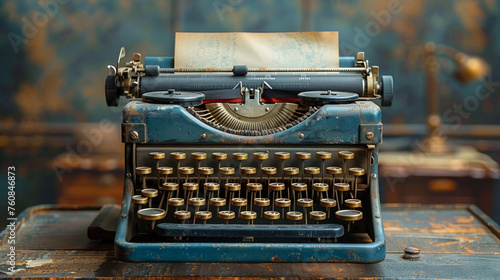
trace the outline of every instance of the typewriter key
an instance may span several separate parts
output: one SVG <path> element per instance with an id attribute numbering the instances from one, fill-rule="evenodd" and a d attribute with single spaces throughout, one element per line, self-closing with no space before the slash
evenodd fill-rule
<path id="1" fill-rule="evenodd" d="M 139 210 L 143 207 L 141 206 L 147 204 L 148 200 L 148 198 L 140 195 L 135 195 L 133 196 L 132 197 L 132 202 L 137 205 L 138 205 L 138 210 Z"/>
<path id="2" fill-rule="evenodd" d="M 246 206 L 247 206 L 247 199 L 243 198 L 232 198 L 231 201 L 230 205 L 232 205 L 238 207 L 238 213 L 242 212 L 241 211 L 241 207 Z M 230 211 L 230 208 L 229 209 Z"/>
<path id="3" fill-rule="evenodd" d="M 177 198 L 171 198 L 167 200 L 167 212 L 168 210 L 168 206 L 170 206 L 175 207 L 175 211 L 177 211 L 179 207 L 184 205 L 184 200 L 185 199 L 176 197 Z"/>
<path id="4" fill-rule="evenodd" d="M 307 226 L 307 207 L 311 207 L 312 212 L 313 210 L 312 208 L 314 203 L 312 199 L 304 198 L 302 198 L 297 200 L 297 205 L 301 207 L 303 207 L 305 219 L 305 223 Z"/>
<path id="5" fill-rule="evenodd" d="M 326 208 L 327 212 L 327 218 L 330 218 L 330 208 L 337 206 L 337 203 L 335 199 L 331 198 L 324 198 L 320 200 L 320 205 Z"/>
<path id="6" fill-rule="evenodd" d="M 231 211 L 222 211 L 218 212 L 218 217 L 221 219 L 226 220 L 226 224 L 229 224 L 229 220 L 231 220 L 235 218 L 235 212 Z"/>
<path id="7" fill-rule="evenodd" d="M 287 212 L 286 217 L 289 220 L 294 221 L 294 225 L 296 222 L 297 221 L 302 220 L 303 216 L 303 213 L 296 211 L 289 211 L 291 212 Z"/>
<path id="8" fill-rule="evenodd" d="M 198 211 L 196 212 L 195 213 L 195 218 L 193 220 L 193 224 L 195 224 L 196 219 L 204 220 L 203 221 L 203 223 L 206 224 L 206 221 L 212 218 L 212 213 L 208 211 Z"/>
<path id="9" fill-rule="evenodd" d="M 338 205 L 340 211 L 340 205 L 344 203 L 343 198 L 343 192 L 349 191 L 350 189 L 350 185 L 347 183 L 335 183 L 334 186 L 336 197 L 338 201 L 338 191 L 340 191 L 340 199 Z"/>
<path id="10" fill-rule="evenodd" d="M 191 153 L 191 159 L 198 161 L 197 167 L 200 167 L 201 165 L 201 160 L 203 160 L 207 158 L 207 154 L 203 152 L 195 152 Z"/>
<path id="11" fill-rule="evenodd" d="M 354 153 L 347 151 L 341 151 L 338 153 L 338 157 L 342 159 L 343 159 L 343 172 L 344 170 L 343 179 L 342 183 L 347 183 L 347 173 L 346 175 L 347 169 L 347 160 L 355 158 L 354 157 Z"/>
<path id="12" fill-rule="evenodd" d="M 155 223 L 155 221 L 163 219 L 166 215 L 166 211 L 158 208 L 145 208 L 137 211 L 137 216 L 141 219 L 149 221 L 151 221 L 151 229 L 154 229 Z"/>
<path id="13" fill-rule="evenodd" d="M 152 159 L 156 161 L 157 180 L 157 186 L 159 189 L 160 183 L 160 175 L 159 168 L 160 160 L 165 158 L 165 153 L 161 152 L 151 152 L 150 154 L 149 152 L 149 157 Z"/>
<path id="14" fill-rule="evenodd" d="M 146 186 L 146 179 L 145 175 L 150 174 L 151 174 L 151 169 L 150 167 L 146 167 L 142 166 L 140 167 L 136 167 L 136 175 L 137 173 L 140 177 L 142 182 L 142 188 L 144 189 L 148 188 Z"/>
<path id="15" fill-rule="evenodd" d="M 215 191 L 220 189 L 220 184 L 213 182 L 207 182 L 206 184 L 205 182 L 203 186 L 205 191 Z"/>
<path id="16" fill-rule="evenodd" d="M 275 158 L 281 160 L 281 169 L 282 179 L 284 182 L 284 174 L 285 176 L 284 169 L 284 160 L 290 158 L 290 153 L 286 152 L 276 152 L 274 155 Z"/>
<path id="17" fill-rule="evenodd" d="M 208 182 L 209 180 L 209 175 L 212 175 L 214 173 L 214 169 L 211 167 L 198 167 L 198 177 L 200 177 L 200 175 L 204 175 L 205 177 L 205 182 Z"/>
<path id="18" fill-rule="evenodd" d="M 277 169 L 274 167 L 262 167 L 261 170 L 261 175 L 263 174 L 267 175 L 268 178 L 267 179 L 268 197 L 270 196 L 270 177 L 271 175 L 275 175 L 277 173 Z"/>
<path id="19" fill-rule="evenodd" d="M 330 159 L 332 158 L 332 154 L 330 152 L 320 151 L 315 153 L 317 158 L 322 160 L 322 167 L 321 171 L 322 177 L 322 182 L 324 182 L 325 165 L 325 161 L 326 159 Z"/>
<path id="20" fill-rule="evenodd" d="M 180 210 L 182 211 L 175 211 L 174 214 L 174 218 L 182 221 L 182 224 L 185 224 L 185 221 L 191 218 L 191 212 L 187 211 L 186 211 Z"/>
<path id="21" fill-rule="evenodd" d="M 311 187 L 314 183 L 314 175 L 316 175 L 320 173 L 320 168 L 316 167 L 306 167 L 304 171 L 306 172 L 304 173 L 311 175 Z M 312 198 L 314 198 L 314 188 L 312 191 Z"/>
<path id="22" fill-rule="evenodd" d="M 247 192 L 247 194 L 249 190 L 251 192 L 250 197 L 250 210 L 252 210 L 253 201 L 256 196 L 257 191 L 261 191 L 263 187 L 262 184 L 258 183 L 247 183 L 246 188 Z"/>
<path id="23" fill-rule="evenodd" d="M 195 207 L 195 212 L 198 212 L 200 206 L 204 206 L 206 204 L 206 200 L 203 198 L 197 197 L 193 197 L 188 200 L 188 204 Z M 188 207 L 186 207 L 186 210 L 188 210 Z"/>
<path id="24" fill-rule="evenodd" d="M 174 153 L 170 153 L 170 158 L 177 161 L 177 178 L 178 182 L 176 183 L 180 184 L 180 176 L 181 174 L 179 173 L 181 161 L 182 160 L 186 158 L 186 154 L 182 152 L 172 152 Z"/>
<path id="25" fill-rule="evenodd" d="M 176 183 L 170 182 L 166 182 L 161 185 L 160 188 L 163 192 L 161 200 L 159 205 L 158 208 L 162 208 L 163 202 L 165 198 L 165 192 L 168 192 L 167 200 L 170 198 L 173 192 L 178 190 L 179 189 L 179 185 Z"/>
<path id="26" fill-rule="evenodd" d="M 238 170 L 240 178 L 240 185 L 242 182 L 241 183 L 242 170 L 241 172 L 242 166 L 242 161 L 243 161 L 248 159 L 248 154 L 244 153 L 233 153 L 232 155 L 232 159 L 238 161 L 239 161 L 239 166 Z"/>
<path id="27" fill-rule="evenodd" d="M 355 221 L 361 220 L 363 218 L 363 214 L 361 211 L 355 210 L 340 210 L 335 213 L 336 218 L 339 220 L 349 222 L 347 223 L 348 227 L 348 233 L 350 230 L 350 224 L 354 222 Z"/>
<path id="28" fill-rule="evenodd" d="M 282 193 L 280 192 L 285 189 L 285 185 L 283 183 L 279 182 L 269 183 L 269 189 L 273 192 L 272 197 L 272 209 L 274 212 L 274 202 L 276 197 L 279 191 L 279 197 L 282 197 Z"/>
<path id="29" fill-rule="evenodd" d="M 309 213 L 309 218 L 310 218 L 317 221 L 317 224 L 319 224 L 319 221 L 325 220 L 327 215 L 325 212 L 321 211 L 313 211 Z"/>
<path id="30" fill-rule="evenodd" d="M 164 183 L 166 183 L 168 178 L 168 175 L 173 173 L 173 168 L 171 167 L 158 167 L 158 174 L 161 175 L 165 175 L 164 179 Z"/>
<path id="31" fill-rule="evenodd" d="M 153 198 L 158 196 L 158 190 L 154 189 L 147 188 L 142 190 L 141 193 L 142 196 L 148 198 L 148 204 L 151 209 L 152 200 Z"/>
<path id="32" fill-rule="evenodd" d="M 238 192 L 238 198 L 240 195 L 241 185 L 238 183 L 227 183 L 224 185 L 226 192 L 230 192 L 229 197 L 228 199 L 231 200 L 234 196 L 235 192 Z"/>
<path id="33" fill-rule="evenodd" d="M 244 220 L 247 220 L 248 225 L 253 224 L 253 219 L 254 221 L 257 217 L 257 213 L 253 211 L 242 211 L 239 215 L 240 218 Z"/>
<path id="34" fill-rule="evenodd" d="M 316 191 L 318 194 L 320 200 L 323 199 L 323 193 L 327 194 L 326 195 L 326 198 L 328 198 L 328 195 L 329 185 L 325 183 L 314 183 L 312 186 L 313 191 Z M 314 197 L 313 198 L 314 200 Z"/>
<path id="35" fill-rule="evenodd" d="M 264 218 L 270 220 L 271 220 L 271 224 L 275 223 L 274 222 L 274 220 L 279 220 L 281 215 L 280 212 L 276 211 L 265 211 L 264 214 Z"/>
<path id="36" fill-rule="evenodd" d="M 304 163 L 306 159 L 310 159 L 311 158 L 311 154 L 306 152 L 297 152 L 295 155 L 298 160 L 299 158 L 302 162 L 302 181 L 304 180 L 304 176 L 305 172 Z"/>
<path id="37" fill-rule="evenodd" d="M 364 175 L 365 175 L 365 170 L 362 168 L 361 168 L 354 167 L 349 169 L 349 173 L 354 176 L 355 176 L 354 183 L 354 198 L 357 198 L 357 185 L 358 177 Z"/>
<path id="38" fill-rule="evenodd" d="M 336 175 L 342 174 L 342 168 L 334 166 L 329 166 L 331 167 L 327 167 L 326 170 L 327 173 L 332 175 L 332 185 L 336 183 Z"/>
<path id="39" fill-rule="evenodd" d="M 291 200 L 287 198 L 278 198 L 274 201 L 274 205 L 276 205 L 278 207 L 282 208 L 282 214 L 284 217 L 284 208 L 288 207 L 289 208 L 288 211 L 292 210 L 290 208 L 291 204 Z"/>
<path id="40" fill-rule="evenodd" d="M 299 193 L 299 198 L 302 198 L 302 192 L 305 191 L 306 193 L 306 198 L 308 197 L 307 190 L 307 185 L 304 183 L 296 182 L 298 183 L 293 183 L 291 184 L 293 199 L 294 210 L 295 212 L 296 198 L 295 191 L 298 191 Z"/>
<path id="41" fill-rule="evenodd" d="M 290 187 L 293 182 L 293 176 L 299 174 L 299 168 L 295 167 L 287 167 L 283 169 L 284 176 L 285 175 L 289 175 L 290 179 L 289 180 Z M 290 188 L 291 187 L 287 188 L 288 198 L 290 198 Z M 295 198 L 294 199 L 295 201 Z"/>
<path id="42" fill-rule="evenodd" d="M 263 179 L 262 167 L 263 163 L 263 160 L 268 159 L 269 155 L 268 153 L 264 152 L 255 152 L 257 153 L 253 153 L 253 158 L 258 160 L 260 161 L 259 165 L 260 175 L 261 183 Z"/>
<path id="43" fill-rule="evenodd" d="M 193 195 L 193 192 L 199 190 L 199 186 L 197 183 L 185 182 L 187 183 L 183 183 L 182 188 L 184 191 L 184 198 L 186 199 L 186 203 Z M 186 205 L 187 207 L 187 204 Z"/>
<path id="44" fill-rule="evenodd" d="M 218 197 L 216 198 L 211 198 L 209 201 L 209 205 L 216 207 L 217 211 L 218 214 L 219 212 L 219 208 L 225 205 L 226 205 L 226 199 Z"/>
<path id="45" fill-rule="evenodd" d="M 257 206 L 261 207 L 261 215 L 263 218 L 263 213 L 264 207 L 266 207 L 270 205 L 270 199 L 266 198 L 258 197 L 260 198 L 255 198 L 253 204 Z"/>
<path id="46" fill-rule="evenodd" d="M 362 203 L 361 200 L 357 199 L 346 199 L 344 203 L 345 203 L 346 207 L 353 209 L 357 208 L 361 208 L 362 207 Z"/>

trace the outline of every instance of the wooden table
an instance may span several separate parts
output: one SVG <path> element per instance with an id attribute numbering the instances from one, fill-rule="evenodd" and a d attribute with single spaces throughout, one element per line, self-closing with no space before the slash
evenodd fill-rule
<path id="1" fill-rule="evenodd" d="M 86 234 L 87 228 L 98 213 L 98 208 L 79 208 L 44 206 L 31 208 L 24 217 L 19 219 L 16 234 L 16 271 L 9 274 L 8 255 L 8 227 L 2 234 L 0 262 L 0 277 L 67 277 L 144 276 L 150 277 L 161 276 L 184 277 L 188 276 L 207 277 L 279 277 L 344 277 L 433 278 L 500 278 L 500 230 L 495 223 L 474 206 L 467 205 L 445 206 L 403 205 L 384 205 L 382 212 L 387 244 L 387 257 L 383 262 L 372 264 L 334 263 L 126 263 L 114 259 L 112 242 L 89 240 Z M 402 259 L 404 247 L 417 246 L 421 251 L 419 260 L 406 260 Z"/>

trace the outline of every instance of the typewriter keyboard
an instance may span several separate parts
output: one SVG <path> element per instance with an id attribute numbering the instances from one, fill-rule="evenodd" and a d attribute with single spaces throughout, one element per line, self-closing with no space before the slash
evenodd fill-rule
<path id="1" fill-rule="evenodd" d="M 204 149 L 180 146 L 168 147 L 141 146 L 136 148 L 135 193 L 132 198 L 133 209 L 139 233 L 150 233 L 154 231 L 158 237 L 198 241 L 214 239 L 257 241 L 276 239 L 299 242 L 314 240 L 334 240 L 351 232 L 366 232 L 363 214 L 369 206 L 368 180 L 373 162 L 372 151 L 366 145 L 350 146 L 345 148 L 328 146 L 306 149 L 297 146 L 268 148 L 227 146 L 208 147 Z"/>

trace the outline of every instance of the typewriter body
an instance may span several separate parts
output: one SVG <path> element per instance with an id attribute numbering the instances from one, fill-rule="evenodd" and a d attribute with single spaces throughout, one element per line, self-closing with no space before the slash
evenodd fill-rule
<path id="1" fill-rule="evenodd" d="M 362 52 L 355 57 L 340 57 L 340 67 L 319 69 L 280 68 L 270 69 L 235 66 L 229 69 L 174 69 L 172 57 L 146 57 L 144 62 L 138 53 L 124 66 L 110 66 L 106 84 L 106 99 L 109 106 L 116 106 L 121 95 L 132 99 L 123 109 L 122 139 L 125 144 L 125 182 L 121 214 L 115 241 L 116 254 L 119 259 L 129 261 L 248 262 L 376 262 L 385 259 L 385 243 L 380 211 L 377 161 L 378 145 L 382 140 L 381 109 L 374 101 L 388 107 L 392 102 L 392 76 L 379 76 L 378 66 L 370 67 Z M 118 60 L 126 55 L 123 48 Z"/>

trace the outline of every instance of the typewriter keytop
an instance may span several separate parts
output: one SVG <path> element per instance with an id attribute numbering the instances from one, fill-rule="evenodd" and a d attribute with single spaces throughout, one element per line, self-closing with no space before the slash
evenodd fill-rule
<path id="1" fill-rule="evenodd" d="M 262 207 L 269 206 L 270 204 L 270 199 L 266 198 L 255 198 L 254 201 L 254 205 Z"/>
<path id="2" fill-rule="evenodd" d="M 316 167 L 306 167 L 305 170 L 305 174 L 314 175 L 320 174 L 320 168 Z"/>
<path id="3" fill-rule="evenodd" d="M 175 191 L 179 189 L 179 185 L 176 183 L 170 182 L 166 182 L 168 183 L 164 183 L 160 188 L 161 190 L 168 191 Z"/>
<path id="4" fill-rule="evenodd" d="M 342 168 L 334 166 L 331 166 L 326 168 L 327 173 L 330 174 L 335 175 L 342 174 Z"/>
<path id="5" fill-rule="evenodd" d="M 203 152 L 195 152 L 191 153 L 191 159 L 196 160 L 203 160 L 207 158 L 207 154 Z"/>
<path id="6" fill-rule="evenodd" d="M 330 159 L 332 158 L 332 154 L 330 152 L 320 151 L 318 152 L 316 152 L 316 157 L 319 159 Z"/>
<path id="7" fill-rule="evenodd" d="M 360 176 L 365 175 L 365 170 L 362 168 L 352 167 L 354 168 L 349 168 L 349 173 L 352 175 L 356 176 Z"/>
<path id="8" fill-rule="evenodd" d="M 257 153 L 253 153 L 253 158 L 259 160 L 264 160 L 269 158 L 269 154 L 264 152 L 255 152 Z"/>
<path id="9" fill-rule="evenodd" d="M 362 206 L 361 200 L 357 199 L 346 199 L 344 202 L 346 207 L 351 208 L 361 208 Z"/>
<path id="10" fill-rule="evenodd" d="M 317 221 L 325 220 L 327 215 L 325 212 L 321 211 L 311 211 L 309 214 L 309 218 L 310 218 Z"/>
<path id="11" fill-rule="evenodd" d="M 181 211 L 175 211 L 174 214 L 174 218 L 176 219 L 183 220 L 183 221 L 191 218 L 191 212 L 189 211 L 183 210 L 179 210 Z"/>
<path id="12" fill-rule="evenodd" d="M 239 161 L 247 160 L 248 158 L 248 154 L 244 153 L 233 153 L 232 155 L 232 159 Z"/>
<path id="13" fill-rule="evenodd" d="M 252 174 L 256 174 L 256 168 L 252 167 L 241 167 L 241 173 L 244 174 L 250 175 Z"/>
<path id="14" fill-rule="evenodd" d="M 343 221 L 357 221 L 362 219 L 363 218 L 363 214 L 361 211 L 355 210 L 340 210 L 335 213 L 336 218 Z"/>
<path id="15" fill-rule="evenodd" d="M 303 219 L 303 213 L 301 212 L 295 211 L 291 211 L 286 213 L 287 220 L 298 221 Z"/>
<path id="16" fill-rule="evenodd" d="M 291 186 L 293 190 L 298 191 L 307 191 L 307 184 L 298 182 L 297 183 L 293 183 Z"/>
<path id="17" fill-rule="evenodd" d="M 186 158 L 186 154 L 182 152 L 172 152 L 174 153 L 170 153 L 170 158 L 176 160 L 181 160 Z"/>
<path id="18" fill-rule="evenodd" d="M 235 169 L 232 167 L 220 167 L 219 169 L 219 173 L 223 175 L 233 175 L 235 173 Z"/>
<path id="19" fill-rule="evenodd" d="M 152 170 L 150 167 L 146 167 L 142 166 L 141 167 L 137 167 L 136 169 L 136 173 L 140 175 L 144 175 L 151 174 Z"/>
<path id="20" fill-rule="evenodd" d="M 247 199 L 243 198 L 235 198 L 231 199 L 231 205 L 238 207 L 245 206 L 247 205 Z"/>
<path id="21" fill-rule="evenodd" d="M 329 188 L 329 185 L 325 183 L 315 183 L 312 185 L 312 189 L 319 192 L 327 192 Z"/>
<path id="22" fill-rule="evenodd" d="M 344 192 L 345 191 L 349 191 L 350 187 L 351 186 L 347 183 L 336 183 L 335 182 L 334 187 L 335 190 Z"/>
<path id="23" fill-rule="evenodd" d="M 280 182 L 273 182 L 275 183 L 270 183 L 269 186 L 270 190 L 273 191 L 281 191 L 285 189 L 285 184 Z"/>
<path id="24" fill-rule="evenodd" d="M 166 216 L 166 214 L 165 210 L 157 208 L 143 208 L 145 209 L 138 210 L 137 214 L 139 218 L 145 220 L 154 221 L 162 219 Z"/>
<path id="25" fill-rule="evenodd" d="M 184 205 L 184 199 L 182 198 L 169 198 L 167 202 L 169 206 L 173 206 L 178 207 Z"/>
<path id="26" fill-rule="evenodd" d="M 265 211 L 264 214 L 264 218 L 270 220 L 276 220 L 280 219 L 281 215 L 281 213 L 277 211 Z"/>
<path id="27" fill-rule="evenodd" d="M 197 219 L 204 220 L 208 220 L 212 218 L 212 212 L 206 211 L 197 211 L 196 213 L 195 211 L 195 216 Z"/>
<path id="28" fill-rule="evenodd" d="M 226 199 L 222 198 L 211 198 L 209 202 L 210 205 L 213 206 L 217 207 L 221 207 L 226 205 Z"/>
<path id="29" fill-rule="evenodd" d="M 204 190 L 209 191 L 213 191 L 220 190 L 220 184 L 213 182 L 207 182 L 206 184 L 205 182 L 203 186 Z"/>
<path id="30" fill-rule="evenodd" d="M 148 154 L 151 159 L 157 160 L 164 159 L 165 157 L 165 153 L 161 152 L 152 152 Z"/>
<path id="31" fill-rule="evenodd" d="M 274 167 L 262 167 L 261 172 L 266 175 L 275 175 L 277 173 L 277 169 Z"/>
<path id="32" fill-rule="evenodd" d="M 231 211 L 221 211 L 218 213 L 218 217 L 221 219 L 226 220 L 226 223 L 230 222 L 228 221 L 234 219 L 236 215 L 235 216 L 235 212 Z"/>
<path id="33" fill-rule="evenodd" d="M 338 157 L 342 159 L 352 159 L 354 158 L 354 154 L 353 152 L 345 151 L 341 151 L 338 153 Z"/>
<path id="34" fill-rule="evenodd" d="M 239 216 L 241 219 L 248 220 L 255 220 L 257 217 L 257 213 L 254 211 L 242 211 Z"/>
<path id="35" fill-rule="evenodd" d="M 328 208 L 335 207 L 337 204 L 335 199 L 331 198 L 323 198 L 325 199 L 321 199 L 320 204 L 322 206 L 326 208 Z"/>
<path id="36" fill-rule="evenodd" d="M 285 167 L 284 170 L 284 174 L 287 175 L 295 175 L 299 174 L 299 168 L 295 167 Z"/>
<path id="37" fill-rule="evenodd" d="M 311 158 L 311 154 L 306 152 L 297 152 L 295 155 L 297 159 L 299 159 L 304 160 L 309 159 Z"/>
<path id="38" fill-rule="evenodd" d="M 158 195 L 158 190 L 154 189 L 149 189 L 149 188 L 147 189 L 143 189 L 141 190 L 141 194 L 143 197 L 152 198 L 157 197 Z"/>
<path id="39" fill-rule="evenodd" d="M 259 191 L 263 189 L 263 185 L 260 183 L 248 183 L 246 186 L 247 190 L 252 191 Z"/>
<path id="40" fill-rule="evenodd" d="M 302 198 L 297 200 L 297 205 L 301 207 L 312 207 L 314 203 L 312 199 L 304 198 Z"/>
<path id="41" fill-rule="evenodd" d="M 285 159 L 289 159 L 290 157 L 290 153 L 286 152 L 276 152 L 274 155 L 275 158 L 278 159 L 284 160 Z"/>
<path id="42" fill-rule="evenodd" d="M 198 174 L 203 175 L 210 175 L 214 173 L 214 169 L 211 167 L 199 167 L 198 170 Z"/>
<path id="43" fill-rule="evenodd" d="M 187 183 L 183 183 L 182 185 L 182 189 L 188 191 L 192 191 L 197 190 L 199 189 L 199 185 L 197 183 L 193 183 L 189 182 Z"/>
<path id="44" fill-rule="evenodd" d="M 148 200 L 148 198 L 146 197 L 141 196 L 143 195 L 136 195 L 132 196 L 132 202 L 135 204 L 139 205 L 143 205 L 147 204 Z"/>
<path id="45" fill-rule="evenodd" d="M 227 155 L 226 153 L 216 152 L 217 153 L 212 153 L 212 159 L 221 161 L 227 159 Z"/>
<path id="46" fill-rule="evenodd" d="M 274 203 L 276 205 L 274 206 L 281 207 L 290 207 L 291 205 L 291 200 L 286 198 L 277 198 Z"/>
<path id="47" fill-rule="evenodd" d="M 173 168 L 169 167 L 159 167 L 158 169 L 158 173 L 162 175 L 168 175 L 173 173 Z"/>
<path id="48" fill-rule="evenodd" d="M 179 167 L 178 172 L 179 174 L 184 175 L 189 175 L 194 173 L 194 168 L 190 167 Z"/>
<path id="49" fill-rule="evenodd" d="M 225 187 L 226 190 L 231 191 L 237 191 L 241 190 L 241 185 L 238 183 L 226 183 L 224 187 Z"/>
<path id="50" fill-rule="evenodd" d="M 189 198 L 188 203 L 189 205 L 194 206 L 204 206 L 206 204 L 206 200 L 204 198 L 196 197 L 191 197 L 193 198 Z"/>

